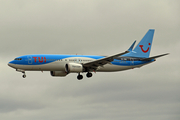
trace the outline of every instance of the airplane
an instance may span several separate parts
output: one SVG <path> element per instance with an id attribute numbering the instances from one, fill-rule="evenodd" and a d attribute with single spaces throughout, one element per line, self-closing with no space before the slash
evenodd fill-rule
<path id="1" fill-rule="evenodd" d="M 77 79 L 82 81 L 83 77 L 84 76 L 80 73 L 86 73 L 87 78 L 89 78 L 93 76 L 92 72 L 113 72 L 126 70 L 135 68 L 139 68 L 150 63 L 155 62 L 157 57 L 158 58 L 170 54 L 168 53 L 159 55 L 151 57 L 149 57 L 152 45 L 153 38 L 155 29 L 149 29 L 148 31 L 142 39 L 135 48 L 136 49 L 133 49 L 136 42 L 136 39 L 127 51 L 113 55 L 108 56 L 88 55 L 60 55 L 46 54 L 42 54 L 26 55 L 18 57 L 8 63 L 8 67 L 9 66 L 13 68 L 17 70 L 15 71 L 22 72 L 23 74 L 23 78 L 27 77 L 26 76 L 25 71 L 50 71 L 51 76 L 64 77 L 69 74 L 72 73 L 76 73 L 78 74 Z"/>

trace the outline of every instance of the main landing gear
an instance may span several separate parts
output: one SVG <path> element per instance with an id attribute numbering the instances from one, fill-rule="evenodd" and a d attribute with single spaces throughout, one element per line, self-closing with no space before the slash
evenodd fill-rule
<path id="1" fill-rule="evenodd" d="M 77 77 L 78 81 L 79 80 L 83 79 L 83 77 L 84 76 L 80 75 L 80 72 Z"/>
<path id="2" fill-rule="evenodd" d="M 83 74 L 82 76 L 79 72 L 77 78 L 78 80 L 82 80 L 83 78 Z M 89 78 L 92 77 L 92 73 L 89 72 L 85 75 Z"/>
<path id="3" fill-rule="evenodd" d="M 89 78 L 92 77 L 92 73 L 89 72 L 85 75 Z"/>

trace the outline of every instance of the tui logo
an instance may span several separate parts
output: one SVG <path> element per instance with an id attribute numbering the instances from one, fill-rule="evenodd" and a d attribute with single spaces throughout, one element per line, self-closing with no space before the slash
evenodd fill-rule
<path id="1" fill-rule="evenodd" d="M 45 62 L 46 62 L 46 58 L 45 56 L 43 60 L 43 57 L 39 58 L 41 57 L 33 57 L 34 58 L 34 62 L 36 62 L 39 60 L 40 63 Z M 38 60 L 36 59 L 38 58 Z"/>
<path id="2" fill-rule="evenodd" d="M 149 50 L 149 46 L 146 51 L 145 49 L 144 51 L 143 46 L 144 45 L 139 45 L 140 49 L 141 47 L 142 52 L 147 53 Z M 148 45 L 151 45 L 151 43 L 148 43 Z"/>

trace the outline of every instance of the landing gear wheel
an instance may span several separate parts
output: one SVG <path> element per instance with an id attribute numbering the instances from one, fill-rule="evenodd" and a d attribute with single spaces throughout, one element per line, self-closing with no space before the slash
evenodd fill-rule
<path id="1" fill-rule="evenodd" d="M 77 77 L 78 81 L 79 80 L 83 79 L 83 76 L 79 74 Z"/>
<path id="2" fill-rule="evenodd" d="M 89 78 L 92 77 L 92 73 L 89 72 L 85 75 Z"/>
<path id="3" fill-rule="evenodd" d="M 23 73 L 22 77 L 25 78 L 26 76 L 25 72 L 21 72 Z"/>
<path id="4" fill-rule="evenodd" d="M 24 78 L 26 78 L 26 75 L 21 76 Z"/>

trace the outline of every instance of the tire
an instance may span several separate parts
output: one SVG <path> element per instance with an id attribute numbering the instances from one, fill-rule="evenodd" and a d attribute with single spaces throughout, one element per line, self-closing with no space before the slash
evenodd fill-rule
<path id="1" fill-rule="evenodd" d="M 79 80 L 83 79 L 83 76 L 82 75 L 78 75 L 77 78 Z"/>
<path id="2" fill-rule="evenodd" d="M 85 75 L 89 78 L 92 77 L 92 73 L 89 73 L 89 72 Z"/>

